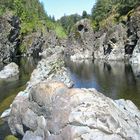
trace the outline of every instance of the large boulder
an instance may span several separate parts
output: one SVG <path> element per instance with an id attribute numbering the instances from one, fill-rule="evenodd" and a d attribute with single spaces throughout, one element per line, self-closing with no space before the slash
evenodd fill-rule
<path id="1" fill-rule="evenodd" d="M 11 129 L 14 134 L 19 133 L 23 135 L 23 140 L 39 139 L 40 140 L 75 140 L 81 139 L 88 140 L 96 140 L 100 139 L 107 140 L 122 140 L 124 139 L 139 140 L 140 134 L 140 112 L 137 108 L 131 101 L 127 100 L 117 100 L 115 101 L 109 98 L 98 92 L 94 89 L 70 89 L 62 83 L 53 81 L 43 81 L 32 87 L 30 92 L 30 96 L 28 99 L 17 97 L 13 103 L 11 113 L 9 120 L 9 125 Z"/>
<path id="2" fill-rule="evenodd" d="M 20 39 L 19 38 L 20 28 L 19 26 L 20 22 L 18 17 L 11 15 L 13 14 L 7 13 L 3 16 L 0 16 L 0 61 L 8 62 L 12 60 L 12 58 L 16 56 L 19 50 Z"/>
<path id="3" fill-rule="evenodd" d="M 9 64 L 3 68 L 4 69 L 0 71 L 0 80 L 11 79 L 9 78 L 17 77 L 19 73 L 19 70 L 18 65 L 13 62 Z"/>
<path id="4" fill-rule="evenodd" d="M 91 23 L 89 19 L 83 19 L 79 21 L 74 25 L 74 26 L 69 36 L 67 43 L 67 48 L 65 52 L 65 54 L 71 58 L 71 60 L 76 60 L 87 59 L 91 59 L 93 58 L 92 54 L 93 50 L 92 50 L 93 48 L 94 34 L 93 30 L 91 26 Z"/>

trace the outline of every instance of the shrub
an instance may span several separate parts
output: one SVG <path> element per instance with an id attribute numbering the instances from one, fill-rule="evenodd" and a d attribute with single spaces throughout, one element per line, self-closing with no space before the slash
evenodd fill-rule
<path id="1" fill-rule="evenodd" d="M 5 139 L 6 140 L 18 140 L 18 138 L 16 138 L 16 137 L 12 135 L 8 135 Z"/>

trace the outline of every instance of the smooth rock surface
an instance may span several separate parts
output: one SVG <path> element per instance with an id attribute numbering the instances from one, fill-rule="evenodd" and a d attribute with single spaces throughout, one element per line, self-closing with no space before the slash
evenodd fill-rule
<path id="1" fill-rule="evenodd" d="M 137 108 L 131 101 L 127 100 L 120 100 L 114 101 L 93 89 L 70 89 L 62 83 L 50 81 L 43 81 L 32 87 L 30 93 L 30 97 L 26 100 L 16 99 L 13 104 L 11 114 L 9 120 L 10 128 L 12 128 L 13 132 L 21 132 L 20 134 L 24 135 L 23 139 L 31 138 L 45 140 L 77 140 L 81 139 L 88 140 L 101 140 L 99 139 L 108 140 L 125 140 L 123 139 L 139 140 L 140 136 L 140 112 Z M 31 132 L 23 130 L 23 125 L 27 127 Z"/>

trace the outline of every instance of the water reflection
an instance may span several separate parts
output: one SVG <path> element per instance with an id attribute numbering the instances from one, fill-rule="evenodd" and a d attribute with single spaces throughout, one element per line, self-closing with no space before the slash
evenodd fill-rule
<path id="1" fill-rule="evenodd" d="M 97 60 L 93 62 L 91 61 L 86 61 L 78 63 L 66 60 L 66 64 L 70 71 L 72 80 L 73 80 L 75 84 L 74 87 L 85 88 L 95 88 L 99 91 L 105 94 L 105 95 L 114 99 L 121 99 L 119 98 L 131 99 L 140 109 L 140 77 L 139 79 L 140 71 L 140 66 L 136 66 L 132 65 L 132 67 L 130 64 L 122 62 L 109 62 L 97 61 Z"/>

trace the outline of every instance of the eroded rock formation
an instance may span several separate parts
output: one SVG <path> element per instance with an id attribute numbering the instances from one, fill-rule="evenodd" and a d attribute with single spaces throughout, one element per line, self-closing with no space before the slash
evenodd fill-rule
<path id="1" fill-rule="evenodd" d="M 0 63 L 1 61 L 5 62 L 8 62 L 12 60 L 12 58 L 16 56 L 19 50 L 20 39 L 19 38 L 18 39 L 20 30 L 19 23 L 20 25 L 19 19 L 18 17 L 14 16 L 9 13 L 8 13 L 3 16 L 5 17 L 0 17 Z"/>
<path id="2" fill-rule="evenodd" d="M 92 55 L 93 49 L 93 42 L 94 34 L 93 30 L 91 26 L 90 20 L 86 19 L 84 19 L 76 23 L 76 25 L 74 26 L 72 31 L 69 36 L 67 43 L 67 48 L 65 53 L 67 57 L 68 56 L 73 60 L 90 59 L 94 58 L 93 57 Z"/>
<path id="3" fill-rule="evenodd" d="M 140 50 L 139 52 L 140 25 L 140 7 L 136 8 L 132 13 L 128 14 L 127 19 L 125 22 L 119 23 L 106 29 L 102 29 L 98 31 L 93 31 L 90 21 L 86 19 L 80 20 L 82 21 L 77 22 L 70 35 L 68 39 L 66 55 L 70 57 L 72 59 L 71 60 L 92 59 L 102 59 L 107 61 L 110 60 L 129 60 L 129 58 L 132 63 L 140 63 L 140 57 L 139 59 Z"/>

